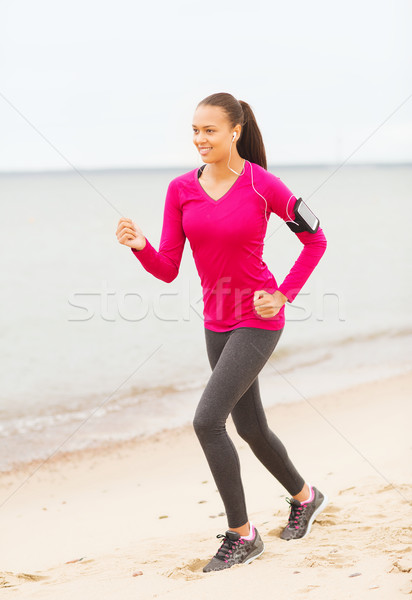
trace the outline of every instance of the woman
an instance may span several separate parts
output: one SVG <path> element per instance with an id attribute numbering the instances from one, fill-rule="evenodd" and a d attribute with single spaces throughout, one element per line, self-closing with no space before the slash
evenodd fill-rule
<path id="1" fill-rule="evenodd" d="M 226 430 L 225 423 L 230 413 L 238 433 L 250 446 L 255 455 L 291 495 L 289 520 L 280 537 L 285 540 L 301 538 L 309 533 L 313 520 L 326 505 L 327 497 L 306 482 L 292 463 L 283 444 L 268 426 L 259 391 L 258 375 L 276 347 L 285 326 L 284 307 L 286 301 L 292 302 L 326 250 L 326 239 L 320 227 L 316 232 L 293 230 L 305 247 L 280 287 L 262 259 L 263 243 L 271 211 L 287 223 L 295 221 L 294 207 L 297 199 L 279 178 L 267 171 L 266 156 L 261 134 L 250 106 L 227 93 L 216 93 L 202 100 L 194 112 L 193 141 L 205 164 L 173 179 L 167 189 L 159 251 L 155 250 L 140 228 L 130 219 L 120 218 L 116 234 L 119 242 L 129 247 L 145 269 L 154 276 L 166 282 L 174 280 L 178 274 L 186 236 L 189 240 L 203 289 L 205 342 L 212 372 L 196 410 L 193 424 L 226 510 L 229 530 L 216 536 L 223 539 L 217 552 L 203 569 L 204 572 L 229 568 L 235 564 L 248 564 L 264 552 L 264 544 L 254 524 L 248 519 L 237 451 Z"/>

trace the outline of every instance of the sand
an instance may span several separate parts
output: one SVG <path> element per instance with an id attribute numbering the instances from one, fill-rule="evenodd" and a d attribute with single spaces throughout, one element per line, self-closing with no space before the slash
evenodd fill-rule
<path id="1" fill-rule="evenodd" d="M 220 572 L 202 573 L 202 569 L 221 544 L 215 536 L 227 529 L 224 507 L 191 424 L 147 438 L 56 456 L 44 463 L 27 464 L 1 475 L 0 546 L 0 588 L 2 598 L 29 599 L 145 599 L 154 598 L 206 600 L 221 597 L 243 598 L 396 599 L 412 594 L 411 475 L 411 422 L 412 370 L 397 376 L 291 404 L 279 405 L 266 409 L 269 423 L 285 444 L 293 461 L 308 481 L 329 495 L 329 505 L 314 523 L 310 535 L 302 540 L 286 542 L 278 537 L 288 517 L 287 494 L 236 433 L 230 417 L 226 426 L 239 452 L 250 520 L 256 525 L 265 543 L 265 553 L 248 565 L 238 565 Z M 268 380 L 262 393 L 270 393 L 277 380 Z"/>

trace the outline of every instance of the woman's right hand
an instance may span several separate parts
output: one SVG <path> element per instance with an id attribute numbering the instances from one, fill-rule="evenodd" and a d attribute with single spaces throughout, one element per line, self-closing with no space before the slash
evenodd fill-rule
<path id="1" fill-rule="evenodd" d="M 140 227 L 135 224 L 131 219 L 126 218 L 122 218 L 119 220 L 118 227 L 116 233 L 117 238 L 120 243 L 137 250 L 141 250 L 145 247 L 146 243 L 146 239 Z"/>

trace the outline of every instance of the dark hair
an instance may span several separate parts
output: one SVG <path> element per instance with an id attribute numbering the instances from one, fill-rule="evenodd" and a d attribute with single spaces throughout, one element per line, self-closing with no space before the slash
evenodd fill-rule
<path id="1" fill-rule="evenodd" d="M 238 124 L 242 125 L 239 139 L 237 141 L 237 148 L 238 152 L 241 157 L 257 164 L 267 170 L 267 165 L 266 154 L 261 133 L 256 121 L 253 111 L 249 104 L 241 100 L 238 101 L 232 94 L 222 92 L 213 94 L 208 96 L 199 102 L 198 106 L 203 105 L 220 106 L 226 113 L 231 126 L 234 127 Z"/>

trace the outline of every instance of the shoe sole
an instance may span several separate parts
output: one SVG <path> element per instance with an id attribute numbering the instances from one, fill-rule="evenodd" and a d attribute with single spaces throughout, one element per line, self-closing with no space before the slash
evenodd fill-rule
<path id="1" fill-rule="evenodd" d="M 250 563 L 257 558 L 262 555 L 265 549 L 265 547 L 263 544 L 263 548 L 259 553 L 252 556 L 247 559 L 247 560 L 239 564 L 246 565 Z M 206 573 L 208 572 L 212 572 L 224 570 L 222 569 L 212 569 L 209 571 L 202 571 Z"/>
<path id="2" fill-rule="evenodd" d="M 254 555 L 250 557 L 242 563 L 240 563 L 244 565 L 248 564 L 257 558 L 262 555 L 265 549 L 265 545 L 263 543 L 263 547 L 259 553 Z"/>
<path id="3" fill-rule="evenodd" d="M 318 508 L 315 511 L 309 520 L 307 529 L 305 533 L 301 538 L 296 538 L 299 539 L 303 539 L 310 533 L 312 525 L 317 516 L 324 510 L 327 505 L 329 501 L 328 496 L 325 494 L 322 502 Z"/>

